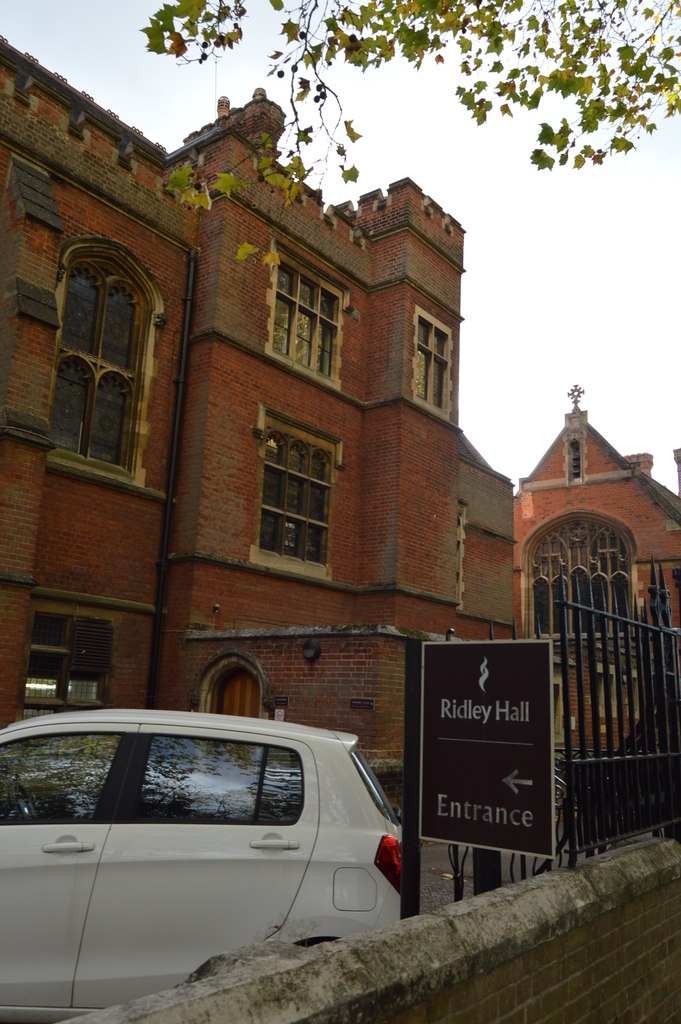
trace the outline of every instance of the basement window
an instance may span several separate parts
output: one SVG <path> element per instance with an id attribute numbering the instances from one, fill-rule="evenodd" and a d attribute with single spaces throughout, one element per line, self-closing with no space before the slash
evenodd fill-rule
<path id="1" fill-rule="evenodd" d="M 100 705 L 104 699 L 110 671 L 113 634 L 113 624 L 107 620 L 81 617 L 76 618 L 36 612 L 33 621 L 29 661 L 24 690 L 24 718 Z"/>

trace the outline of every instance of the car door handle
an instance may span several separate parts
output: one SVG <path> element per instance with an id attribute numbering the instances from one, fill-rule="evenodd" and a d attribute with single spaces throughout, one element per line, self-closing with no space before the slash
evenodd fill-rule
<path id="1" fill-rule="evenodd" d="M 300 849 L 300 842 L 293 840 L 286 840 L 282 838 L 277 838 L 276 837 L 250 841 L 249 846 L 254 849 Z"/>
<path id="2" fill-rule="evenodd" d="M 74 840 L 47 844 L 42 846 L 42 851 L 46 853 L 72 853 L 89 852 L 95 849 L 95 844 L 82 842 Z"/>

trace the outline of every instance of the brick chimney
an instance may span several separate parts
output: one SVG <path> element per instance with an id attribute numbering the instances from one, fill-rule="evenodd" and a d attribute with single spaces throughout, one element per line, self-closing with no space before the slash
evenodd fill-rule
<path id="1" fill-rule="evenodd" d="M 230 129 L 235 130 L 254 146 L 258 146 L 263 135 L 268 135 L 275 146 L 284 130 L 285 116 L 280 106 L 267 98 L 266 92 L 263 88 L 259 88 L 254 91 L 252 100 L 243 107 L 230 110 L 228 124 Z"/>
<path id="2" fill-rule="evenodd" d="M 651 476 L 653 465 L 653 456 L 648 453 L 639 453 L 637 454 L 629 455 L 625 457 L 628 462 L 640 465 L 640 469 L 646 476 Z"/>

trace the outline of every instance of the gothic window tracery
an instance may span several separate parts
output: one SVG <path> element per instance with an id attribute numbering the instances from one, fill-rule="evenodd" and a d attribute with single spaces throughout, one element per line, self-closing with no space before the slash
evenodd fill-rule
<path id="1" fill-rule="evenodd" d="M 114 465 L 129 467 L 132 456 L 135 406 L 138 394 L 139 367 L 141 363 L 143 330 L 149 313 L 137 288 L 113 261 L 98 258 L 80 260 L 71 267 L 67 280 L 62 317 L 62 326 L 52 406 L 50 435 L 52 443 L 57 447 Z"/>
<path id="2" fill-rule="evenodd" d="M 629 607 L 630 573 L 630 557 L 627 543 L 612 526 L 596 521 L 580 519 L 559 525 L 542 534 L 533 547 L 529 563 L 532 588 L 533 627 L 542 635 L 558 633 L 559 623 L 556 607 L 561 571 L 568 582 L 569 598 L 590 605 L 589 586 L 593 597 L 594 608 L 612 613 L 617 608 L 621 614 Z"/>

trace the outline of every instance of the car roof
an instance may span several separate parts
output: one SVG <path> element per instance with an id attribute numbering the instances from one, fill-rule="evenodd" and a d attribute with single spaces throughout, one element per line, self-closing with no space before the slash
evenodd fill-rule
<path id="1" fill-rule="evenodd" d="M 0 731 L 0 737 L 9 733 L 28 732 L 42 729 L 46 726 L 101 724 L 173 726 L 219 730 L 227 729 L 233 732 L 251 733 L 255 732 L 272 739 L 287 738 L 314 741 L 338 740 L 350 751 L 357 745 L 358 736 L 346 732 L 319 728 L 286 721 L 194 712 L 136 709 L 125 709 L 87 710 L 38 716 L 10 724 Z"/>

